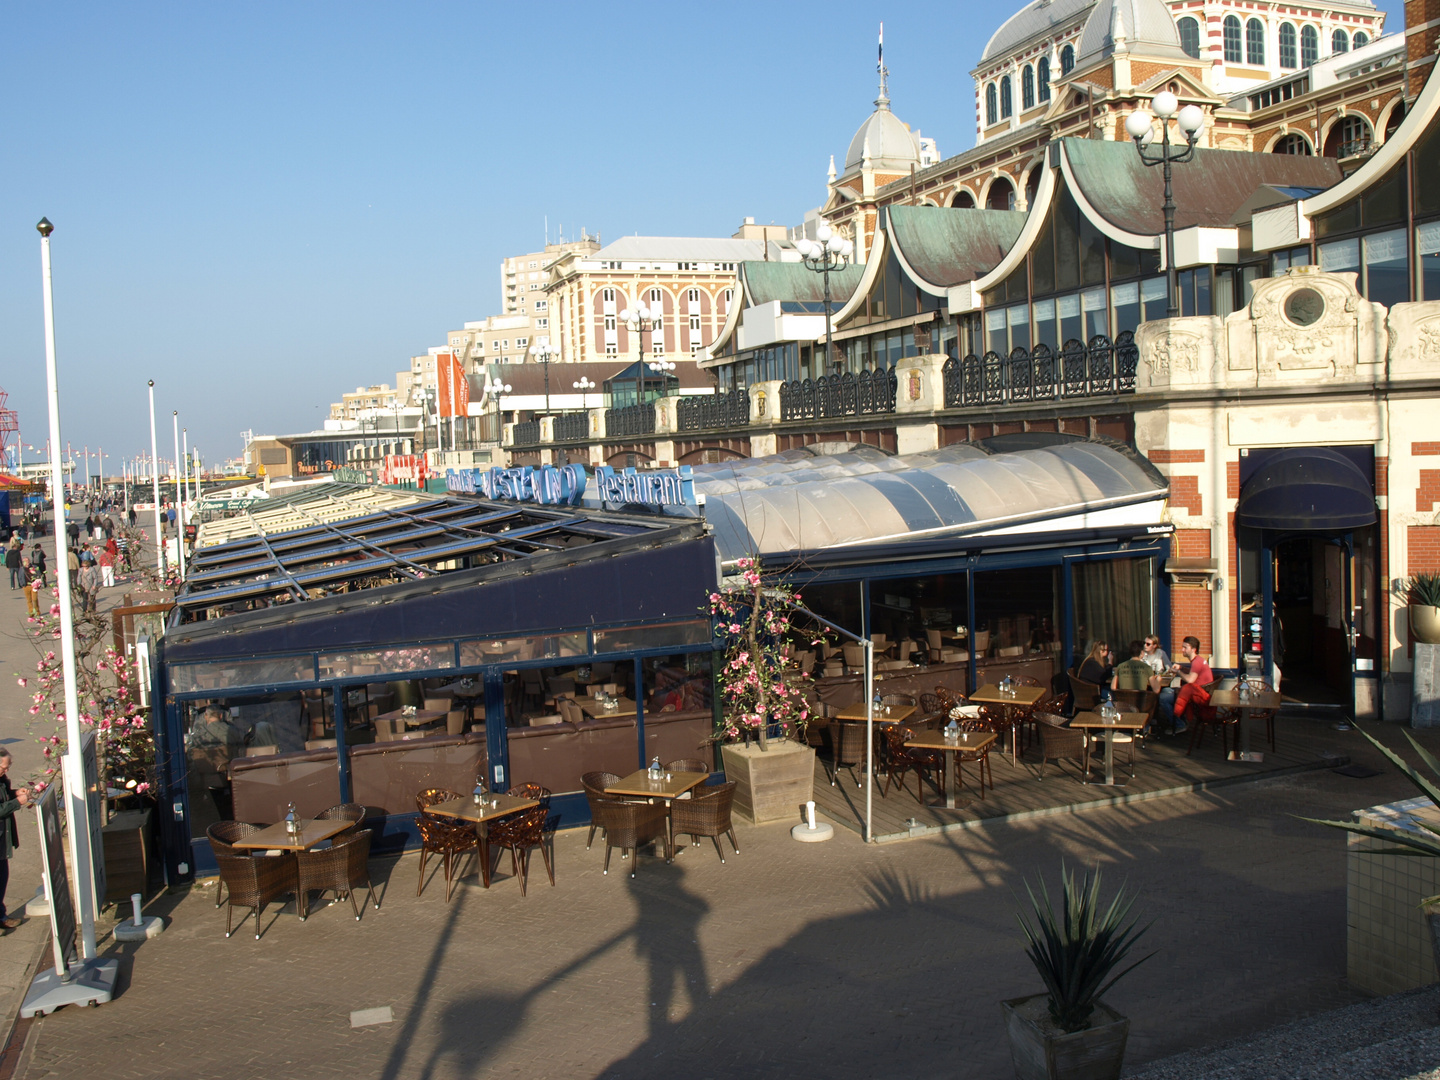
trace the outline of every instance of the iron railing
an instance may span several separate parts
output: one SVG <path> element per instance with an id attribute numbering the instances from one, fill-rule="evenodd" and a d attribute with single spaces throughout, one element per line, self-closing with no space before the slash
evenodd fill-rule
<path id="1" fill-rule="evenodd" d="M 981 357 L 971 354 L 962 359 L 951 358 L 943 365 L 944 407 L 951 408 L 1101 396 L 1134 392 L 1139 352 L 1132 332 L 1124 331 L 1112 342 L 1107 336 L 1097 335 L 1086 344 L 1072 338 L 1057 353 L 1042 343 L 1031 350 L 1017 348 L 1004 358 L 992 350 Z"/>
<path id="2" fill-rule="evenodd" d="M 740 388 L 733 391 L 682 397 L 676 407 L 677 427 L 679 431 L 695 431 L 730 428 L 747 426 L 751 420 L 750 411 L 751 403 L 748 389 Z"/>
<path id="3" fill-rule="evenodd" d="M 895 411 L 897 379 L 893 369 L 872 372 L 866 369 L 857 375 L 849 372 L 841 374 L 784 383 L 780 387 L 780 409 L 782 421 L 891 413 Z"/>
<path id="4" fill-rule="evenodd" d="M 649 435 L 655 433 L 655 411 L 652 404 L 638 404 L 629 406 L 608 409 L 605 414 L 607 438 Z"/>
<path id="5" fill-rule="evenodd" d="M 585 412 L 558 415 L 553 418 L 553 432 L 555 441 L 573 441 L 586 439 L 589 433 L 589 414 Z"/>
<path id="6" fill-rule="evenodd" d="M 540 444 L 540 422 L 535 420 L 514 423 L 512 430 L 512 446 L 528 446 Z"/>

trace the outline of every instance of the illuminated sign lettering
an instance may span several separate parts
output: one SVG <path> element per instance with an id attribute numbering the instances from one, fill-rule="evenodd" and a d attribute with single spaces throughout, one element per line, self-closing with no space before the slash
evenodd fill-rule
<path id="1" fill-rule="evenodd" d="M 548 505 L 581 505 L 591 479 L 582 465 L 569 465 L 561 467 L 471 468 L 451 468 L 445 472 L 449 491 L 483 495 L 488 498 L 541 503 Z M 687 466 L 676 470 L 638 471 L 630 468 L 619 474 L 608 466 L 594 470 L 591 499 L 598 504 L 639 505 L 657 508 L 665 506 L 695 506 L 691 469 Z"/>

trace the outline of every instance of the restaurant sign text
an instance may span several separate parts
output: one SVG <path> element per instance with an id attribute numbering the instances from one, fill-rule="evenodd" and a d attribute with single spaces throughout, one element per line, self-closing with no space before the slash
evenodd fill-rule
<path id="1" fill-rule="evenodd" d="M 592 476 L 581 464 L 557 467 L 533 467 L 474 469 L 447 469 L 447 490 L 484 495 L 489 498 L 533 502 L 550 505 L 580 505 L 588 490 L 592 500 L 601 504 L 639 505 L 652 507 L 695 506 L 691 469 L 687 466 L 674 470 L 649 470 L 642 472 L 631 468 L 619 473 L 607 466 L 595 469 Z"/>

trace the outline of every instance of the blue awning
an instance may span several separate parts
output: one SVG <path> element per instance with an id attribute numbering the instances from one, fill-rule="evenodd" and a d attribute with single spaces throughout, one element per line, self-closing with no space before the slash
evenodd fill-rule
<path id="1" fill-rule="evenodd" d="M 1342 532 L 1367 526 L 1378 520 L 1372 481 L 1350 460 L 1332 449 L 1320 447 L 1298 447 L 1276 453 L 1245 483 L 1237 501 L 1236 524 L 1242 527 L 1283 531 Z"/>

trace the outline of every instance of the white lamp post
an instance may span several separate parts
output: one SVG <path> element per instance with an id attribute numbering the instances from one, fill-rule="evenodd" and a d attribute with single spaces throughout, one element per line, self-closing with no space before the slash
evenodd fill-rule
<path id="1" fill-rule="evenodd" d="M 157 563 L 162 579 L 167 575 L 167 564 L 160 504 L 160 488 L 158 472 L 158 451 L 155 422 L 154 395 L 153 391 L 154 383 L 153 379 L 148 381 L 149 393 L 151 448 L 151 466 L 155 521 L 155 539 L 158 557 Z"/>
<path id="2" fill-rule="evenodd" d="M 582 376 L 579 380 L 572 383 L 573 388 L 581 390 L 582 394 L 582 410 L 588 410 L 587 399 L 588 390 L 596 388 L 597 384 L 590 380 L 586 376 Z"/>
<path id="3" fill-rule="evenodd" d="M 1175 207 L 1172 190 L 1172 165 L 1190 161 L 1194 156 L 1199 133 L 1204 123 L 1204 112 L 1194 104 L 1179 108 L 1176 96 L 1167 90 L 1153 96 L 1151 103 L 1155 115 L 1160 121 L 1160 151 L 1157 157 L 1147 153 L 1154 137 L 1153 121 L 1150 114 L 1142 110 L 1132 113 L 1125 121 L 1126 131 L 1134 142 L 1143 163 L 1148 166 L 1162 165 L 1164 184 L 1164 211 L 1168 292 L 1167 317 L 1174 318 L 1180 314 L 1178 275 L 1175 263 L 1174 226 Z M 1176 118 L 1176 123 L 1187 144 L 1183 151 L 1171 152 L 1168 124 L 1172 116 Z"/>
<path id="4" fill-rule="evenodd" d="M 637 340 L 637 358 L 644 364 L 643 333 L 653 330 L 660 316 L 658 311 L 647 307 L 643 302 L 637 301 L 636 306 L 624 308 L 620 316 Z"/>
<path id="5" fill-rule="evenodd" d="M 807 268 L 822 275 L 824 308 L 826 332 L 826 373 L 833 372 L 833 345 L 831 341 L 831 308 L 830 273 L 845 265 L 854 253 L 853 242 L 833 232 L 827 223 L 821 222 L 817 228 L 815 241 L 803 237 L 795 242 L 795 246 Z"/>
<path id="6" fill-rule="evenodd" d="M 537 362 L 543 365 L 544 381 L 545 411 L 548 415 L 550 411 L 548 366 L 553 362 L 559 362 L 559 348 L 552 348 L 547 337 L 539 340 L 528 349 L 529 355 Z"/>
<path id="7" fill-rule="evenodd" d="M 174 431 L 175 471 L 177 555 L 177 568 L 182 580 L 185 573 L 185 560 L 183 540 L 184 516 L 184 508 L 185 504 L 179 434 L 178 409 L 171 412 Z"/>

